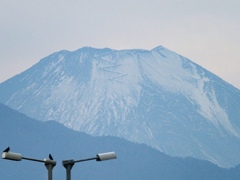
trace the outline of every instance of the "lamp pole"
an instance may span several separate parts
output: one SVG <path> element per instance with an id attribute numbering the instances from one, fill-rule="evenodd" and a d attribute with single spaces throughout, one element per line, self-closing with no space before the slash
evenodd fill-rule
<path id="1" fill-rule="evenodd" d="M 66 171 L 66 180 L 71 180 L 71 170 L 74 164 L 80 162 L 88 161 L 92 160 L 101 161 L 107 160 L 116 159 L 116 155 L 115 152 L 109 152 L 105 153 L 101 153 L 96 155 L 96 157 L 84 159 L 78 160 L 74 160 L 72 159 L 68 160 L 64 160 L 62 161 L 62 165 L 65 167 Z"/>
<path id="2" fill-rule="evenodd" d="M 65 167 L 66 171 L 66 180 L 71 180 L 71 170 L 72 168 L 75 163 L 75 161 L 73 160 L 64 160 L 66 161 L 62 161 L 62 165 Z"/>
<path id="3" fill-rule="evenodd" d="M 2 158 L 4 159 L 17 161 L 21 161 L 22 159 L 32 161 L 44 163 L 48 171 L 48 180 L 52 180 L 52 170 L 55 165 L 56 165 L 56 161 L 47 159 L 41 160 L 32 158 L 24 157 L 20 154 L 19 153 L 7 152 L 3 152 L 2 154 Z"/>

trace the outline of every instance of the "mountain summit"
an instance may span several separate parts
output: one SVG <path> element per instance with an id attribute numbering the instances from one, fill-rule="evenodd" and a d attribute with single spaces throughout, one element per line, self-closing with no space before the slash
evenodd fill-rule
<path id="1" fill-rule="evenodd" d="M 0 102 L 5 104 L 33 118 L 44 121 L 51 120 L 57 121 L 72 129 L 97 136 L 107 135 L 121 137 L 134 142 L 146 144 L 160 151 L 170 155 L 183 157 L 190 156 L 201 159 L 205 159 L 224 167 L 230 167 L 240 163 L 240 110 L 240 91 L 213 74 L 186 58 L 175 53 L 163 47 L 159 46 L 149 51 L 138 49 L 127 50 L 99 49 L 85 47 L 72 52 L 64 50 L 52 54 L 22 73 L 0 84 Z"/>

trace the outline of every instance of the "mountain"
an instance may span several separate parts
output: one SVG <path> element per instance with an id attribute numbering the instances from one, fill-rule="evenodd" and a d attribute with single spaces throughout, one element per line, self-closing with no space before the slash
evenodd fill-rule
<path id="1" fill-rule="evenodd" d="M 114 160 L 101 162 L 91 161 L 79 163 L 75 163 L 71 171 L 72 179 L 109 179 L 120 180 L 124 179 L 128 180 L 147 179 L 212 179 L 239 179 L 240 171 L 240 167 L 225 169 L 221 168 L 206 161 L 198 160 L 191 158 L 179 158 L 168 156 L 146 145 L 133 143 L 116 137 L 95 137 L 69 129 L 54 121 L 42 122 L 32 119 L 0 103 L 0 143 L 0 148 L 4 149 L 10 145 L 11 152 L 20 153 L 25 157 L 40 159 L 47 158 L 50 152 L 57 163 L 53 170 L 53 179 L 65 179 L 65 169 L 62 165 L 62 160 L 71 159 L 78 160 L 93 157 L 98 153 L 102 152 L 115 151 L 118 158 Z M 24 160 L 20 161 L 13 161 L 0 159 L 0 177 L 5 180 L 20 179 L 33 179 L 38 180 L 47 179 L 47 170 L 42 163 Z"/>
<path id="2" fill-rule="evenodd" d="M 215 75 L 186 58 L 160 46 L 150 50 L 133 49 L 129 50 L 97 49 L 89 47 L 85 47 L 72 52 L 64 50 L 52 54 L 44 58 L 32 67 L 20 74 L 0 84 L 0 102 L 33 118 L 44 121 L 53 120 L 59 122 L 72 129 L 96 136 L 114 136 L 123 138 L 133 142 L 146 144 L 160 151 L 172 156 L 185 157 L 189 156 L 210 161 L 223 167 L 232 167 L 240 163 L 240 154 L 239 150 L 240 146 L 240 91 Z"/>

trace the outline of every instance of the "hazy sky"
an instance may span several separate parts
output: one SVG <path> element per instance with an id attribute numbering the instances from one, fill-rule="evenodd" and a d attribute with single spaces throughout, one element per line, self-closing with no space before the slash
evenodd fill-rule
<path id="1" fill-rule="evenodd" d="M 150 50 L 155 47 L 161 45 L 188 58 L 212 72 L 231 84 L 240 89 L 240 0 L 67 0 L 0 0 L 0 83 L 11 77 L 22 72 L 36 63 L 42 58 L 54 52 L 64 49 L 72 51 L 85 46 L 100 48 L 108 47 L 114 49 L 145 49 Z"/>

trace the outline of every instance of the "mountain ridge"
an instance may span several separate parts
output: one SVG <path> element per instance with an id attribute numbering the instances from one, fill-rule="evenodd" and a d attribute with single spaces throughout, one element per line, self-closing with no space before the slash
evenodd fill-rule
<path id="1" fill-rule="evenodd" d="M 67 159 L 72 159 L 77 160 L 83 158 L 91 157 L 98 153 L 111 151 L 115 151 L 117 155 L 117 159 L 109 161 L 99 162 L 92 162 L 76 163 L 72 169 L 72 178 L 75 179 L 125 179 L 211 179 L 230 179 L 234 180 L 239 178 L 239 170 L 240 166 L 228 169 L 221 168 L 207 161 L 197 160 L 190 157 L 186 158 L 170 157 L 158 151 L 143 144 L 136 144 L 117 137 L 95 137 L 79 132 L 74 131 L 65 127 L 60 123 L 53 121 L 43 122 L 35 120 L 0 103 L 0 121 L 2 125 L 0 128 L 0 148 L 3 149 L 10 145 L 11 152 L 21 153 L 24 157 L 38 158 L 37 159 L 45 158 L 50 152 L 57 163 L 53 170 L 53 179 L 65 179 L 65 170 L 60 161 Z M 47 178 L 47 171 L 43 163 L 33 162 L 23 160 L 17 162 L 0 159 L 0 177 L 5 180 L 18 179 L 33 179 L 38 180 Z"/>

